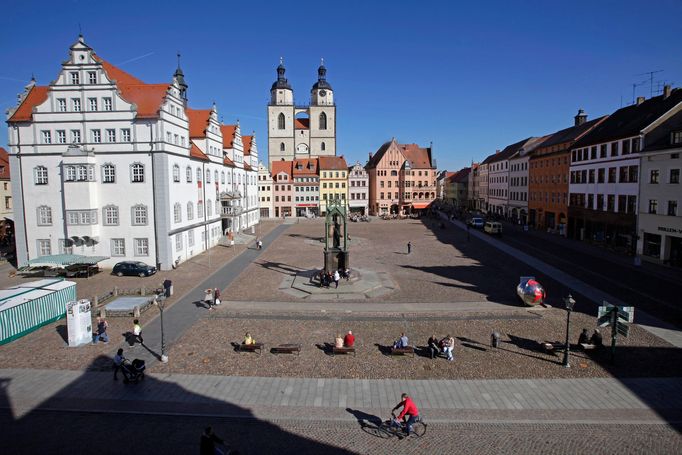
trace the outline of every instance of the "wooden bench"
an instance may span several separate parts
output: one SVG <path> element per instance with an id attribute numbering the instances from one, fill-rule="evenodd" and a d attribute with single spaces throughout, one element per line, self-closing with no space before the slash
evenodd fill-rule
<path id="1" fill-rule="evenodd" d="M 286 353 L 291 354 L 295 353 L 300 356 L 301 344 L 282 344 L 272 348 L 271 351 L 273 354 Z"/>
<path id="2" fill-rule="evenodd" d="M 409 354 L 413 356 L 414 358 L 415 352 L 415 348 L 411 346 L 407 346 L 403 348 L 394 348 L 396 347 L 391 348 L 390 354 L 393 355 L 405 355 Z"/>
<path id="3" fill-rule="evenodd" d="M 242 352 L 254 352 L 258 351 L 258 354 L 261 355 L 264 345 L 263 343 L 245 344 L 241 343 L 239 347 L 239 351 Z"/>
<path id="4" fill-rule="evenodd" d="M 355 357 L 356 353 L 355 347 L 333 347 L 332 350 L 332 355 L 341 354 L 347 354 L 352 353 Z"/>

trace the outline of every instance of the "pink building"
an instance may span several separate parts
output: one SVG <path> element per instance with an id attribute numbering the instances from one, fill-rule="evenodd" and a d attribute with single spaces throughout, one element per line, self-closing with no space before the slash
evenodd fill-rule
<path id="1" fill-rule="evenodd" d="M 375 215 L 392 213 L 403 215 L 426 209 L 436 199 L 436 184 L 437 172 L 432 157 L 432 151 L 431 147 L 422 148 L 415 144 L 399 144 L 393 139 L 382 145 L 374 155 L 370 155 L 369 161 L 365 168 L 369 175 L 369 206 L 370 214 Z"/>
<path id="2" fill-rule="evenodd" d="M 291 217 L 294 212 L 293 191 L 294 184 L 293 177 L 292 161 L 273 161 L 272 166 L 271 173 L 273 181 L 273 193 L 275 217 Z"/>

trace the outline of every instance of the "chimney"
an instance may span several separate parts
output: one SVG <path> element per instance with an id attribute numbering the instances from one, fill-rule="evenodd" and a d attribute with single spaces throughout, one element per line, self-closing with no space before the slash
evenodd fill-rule
<path id="1" fill-rule="evenodd" d="M 579 109 L 578 113 L 577 114 L 574 118 L 574 126 L 579 126 L 583 124 L 587 121 L 587 116 L 584 111 L 583 109 Z"/>
<path id="2" fill-rule="evenodd" d="M 645 97 L 641 96 L 638 96 L 637 98 L 636 105 L 640 105 L 645 101 Z"/>
<path id="3" fill-rule="evenodd" d="M 671 85 L 665 85 L 663 91 L 663 99 L 666 99 L 671 95 L 672 89 Z"/>
<path id="4" fill-rule="evenodd" d="M 495 153 L 497 154 L 500 153 L 500 150 L 498 149 L 497 148 Z"/>

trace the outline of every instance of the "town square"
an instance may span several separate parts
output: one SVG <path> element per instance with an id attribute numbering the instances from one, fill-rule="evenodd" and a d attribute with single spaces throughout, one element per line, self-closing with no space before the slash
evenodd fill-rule
<path id="1" fill-rule="evenodd" d="M 0 315 L 0 453 L 85 453 L 318 454 L 484 454 L 680 453 L 682 420 L 682 218 L 681 205 L 682 97 L 679 62 L 653 51 L 626 76 L 607 64 L 635 56 L 630 35 L 604 38 L 574 11 L 497 3 L 489 20 L 480 6 L 388 4 L 328 5 L 316 24 L 305 25 L 320 35 L 307 46 L 282 40 L 281 21 L 297 23 L 319 5 L 312 3 L 287 12 L 266 1 L 250 6 L 209 2 L 214 14 L 205 28 L 186 38 L 150 19 L 156 12 L 150 4 L 128 4 L 112 14 L 127 33 L 113 32 L 104 4 L 73 2 L 79 11 L 70 19 L 53 5 L 35 1 L 41 27 L 24 41 L 8 36 L 17 24 L 8 24 L 0 51 L 17 62 L 0 70 L 0 96 L 8 124 L 0 136 Z M 574 39 L 548 37 L 559 57 L 600 66 L 601 75 L 558 74 L 539 61 L 543 83 L 529 60 L 549 49 L 527 26 L 508 43 L 500 36 L 509 16 L 535 21 L 548 33 L 552 21 L 581 30 Z M 660 1 L 666 27 L 640 12 L 621 13 L 628 24 L 644 20 L 648 42 L 669 43 L 681 5 Z M 218 16 L 240 32 L 231 50 Z M 601 3 L 585 17 L 604 20 L 611 14 Z M 414 19 L 433 23 L 423 34 L 404 24 Z M 8 18 L 24 17 L 19 1 L 7 4 Z M 168 3 L 188 18 L 201 17 L 187 5 Z M 498 62 L 517 72 L 499 75 Z M 566 86 L 547 92 L 546 81 Z"/>

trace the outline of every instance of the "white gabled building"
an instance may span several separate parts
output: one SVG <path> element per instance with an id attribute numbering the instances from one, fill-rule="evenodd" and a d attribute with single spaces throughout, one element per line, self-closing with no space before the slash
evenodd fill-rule
<path id="1" fill-rule="evenodd" d="M 216 108 L 200 111 L 187 108 L 187 85 L 179 66 L 171 83 L 147 84 L 98 57 L 81 36 L 70 48 L 70 55 L 54 82 L 47 86 L 38 86 L 32 81 L 21 96 L 17 107 L 8 112 L 10 161 L 15 207 L 15 224 L 18 266 L 25 265 L 29 259 L 51 254 L 68 253 L 109 257 L 101 266 L 109 267 L 122 260 L 139 260 L 166 269 L 217 244 L 221 235 L 221 215 L 219 194 L 227 188 L 221 176 L 225 171 L 221 133 Z"/>
<path id="2" fill-rule="evenodd" d="M 258 165 L 258 191 L 260 214 L 260 218 L 271 218 L 275 216 L 274 214 L 273 181 L 270 171 L 261 161 Z"/>

